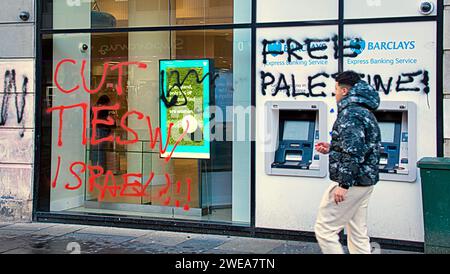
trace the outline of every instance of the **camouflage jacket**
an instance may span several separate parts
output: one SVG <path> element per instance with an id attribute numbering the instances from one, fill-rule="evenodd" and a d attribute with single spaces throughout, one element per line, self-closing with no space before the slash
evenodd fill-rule
<path id="1" fill-rule="evenodd" d="M 330 151 L 330 179 L 339 183 L 340 186 L 347 189 L 353 186 L 369 186 L 377 184 L 379 177 L 379 168 L 381 140 L 380 131 L 377 120 L 372 112 L 378 108 L 380 103 L 380 98 L 378 94 L 369 84 L 364 81 L 360 81 L 350 90 L 348 95 L 341 100 L 338 104 L 338 117 L 333 127 Z"/>

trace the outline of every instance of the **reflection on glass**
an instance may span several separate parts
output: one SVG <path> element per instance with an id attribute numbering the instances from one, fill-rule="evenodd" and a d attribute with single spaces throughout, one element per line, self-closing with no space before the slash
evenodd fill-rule
<path id="1" fill-rule="evenodd" d="M 95 0 L 91 1 L 77 0 L 62 1 L 60 0 L 45 0 L 43 6 L 43 27 L 59 29 L 64 28 L 100 28 L 162 26 L 177 25 L 202 25 L 244 23 L 250 23 L 251 7 L 251 0 L 123 0 L 119 1 L 115 0 Z M 73 17 L 84 17 L 83 21 Z"/>
<path id="2" fill-rule="evenodd" d="M 249 198 L 241 189 L 249 189 L 250 181 L 250 142 L 234 142 L 230 137 L 238 126 L 234 124 L 233 113 L 229 108 L 237 105 L 246 108 L 250 105 L 250 30 L 198 30 L 194 31 L 106 33 L 58 35 L 48 35 L 43 43 L 46 51 L 44 58 L 45 95 L 43 100 L 43 129 L 51 141 L 43 150 L 43 159 L 47 159 L 42 169 L 48 173 L 46 181 L 41 182 L 40 187 L 49 191 L 49 211 L 69 211 L 120 214 L 131 216 L 155 217 L 242 223 L 249 224 Z M 167 141 L 158 137 L 160 95 L 159 72 L 159 59 L 203 59 L 212 59 L 217 77 L 211 101 L 216 103 L 211 116 L 211 160 L 171 158 L 168 162 L 159 154 Z M 81 107 L 65 111 L 62 134 L 63 145 L 59 146 L 59 112 L 46 113 L 50 107 L 77 105 L 82 102 L 86 105 L 86 145 L 82 144 L 83 123 Z M 85 53 L 79 51 L 80 40 L 89 45 L 89 52 Z M 59 89 L 67 89 L 78 87 L 72 93 L 63 93 Z M 55 188 L 50 184 L 58 173 Z M 60 65 L 65 58 L 73 61 Z M 233 172 L 235 167 L 241 169 L 237 175 Z M 248 134 L 250 125 L 242 127 Z M 234 68 L 239 61 L 239 69 Z"/>

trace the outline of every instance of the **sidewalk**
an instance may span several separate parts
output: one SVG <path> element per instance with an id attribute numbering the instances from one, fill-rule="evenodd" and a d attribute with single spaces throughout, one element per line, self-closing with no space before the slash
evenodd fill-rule
<path id="1" fill-rule="evenodd" d="M 0 223 L 0 253 L 5 254 L 68 254 L 72 253 L 91 254 L 152 254 L 156 253 L 185 254 L 195 254 L 200 253 L 211 254 L 320 254 L 320 249 L 316 243 L 250 238 L 230 236 L 169 232 L 118 228 L 91 226 L 44 223 L 20 223 L 14 224 Z M 381 250 L 381 254 L 414 254 L 409 252 L 389 250 Z"/>

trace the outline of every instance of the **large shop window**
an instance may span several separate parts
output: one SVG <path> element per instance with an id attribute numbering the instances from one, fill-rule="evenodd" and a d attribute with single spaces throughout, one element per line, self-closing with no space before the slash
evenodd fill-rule
<path id="1" fill-rule="evenodd" d="M 190 25 L 210 25 L 244 23 L 250 23 L 251 19 L 251 0 L 123 0 L 119 1 L 115 0 L 45 0 L 43 4 L 43 28 L 48 29 L 104 28 L 148 27 L 157 26 Z"/>
<path id="2" fill-rule="evenodd" d="M 39 192 L 39 210 L 52 212 L 114 214 L 132 216 L 184 219 L 249 225 L 250 219 L 250 169 L 251 159 L 249 134 L 251 117 L 250 81 L 251 73 L 251 31 L 247 29 L 228 30 L 207 30 L 44 35 L 43 44 L 42 120 L 41 125 L 42 135 Z M 198 147 L 207 147 L 199 155 Z"/>

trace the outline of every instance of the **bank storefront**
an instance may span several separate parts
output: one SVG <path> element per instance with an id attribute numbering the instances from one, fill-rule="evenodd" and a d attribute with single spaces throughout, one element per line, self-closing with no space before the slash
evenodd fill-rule
<path id="1" fill-rule="evenodd" d="M 386 1 L 335 0 L 309 1 L 236 0 L 163 0 L 159 1 L 131 0 L 120 1 L 46 0 L 38 4 L 39 18 L 37 56 L 36 162 L 34 220 L 41 221 L 96 224 L 159 229 L 283 237 L 313 236 L 313 226 L 322 194 L 328 185 L 327 158 L 313 152 L 314 142 L 329 141 L 332 123 L 336 117 L 333 76 L 340 71 L 351 69 L 357 71 L 381 93 L 383 104 L 377 116 L 383 131 L 382 179 L 372 200 L 369 219 L 371 236 L 420 246 L 423 236 L 420 179 L 415 164 L 422 156 L 442 156 L 442 1 L 429 1 L 427 6 L 418 0 Z"/>

